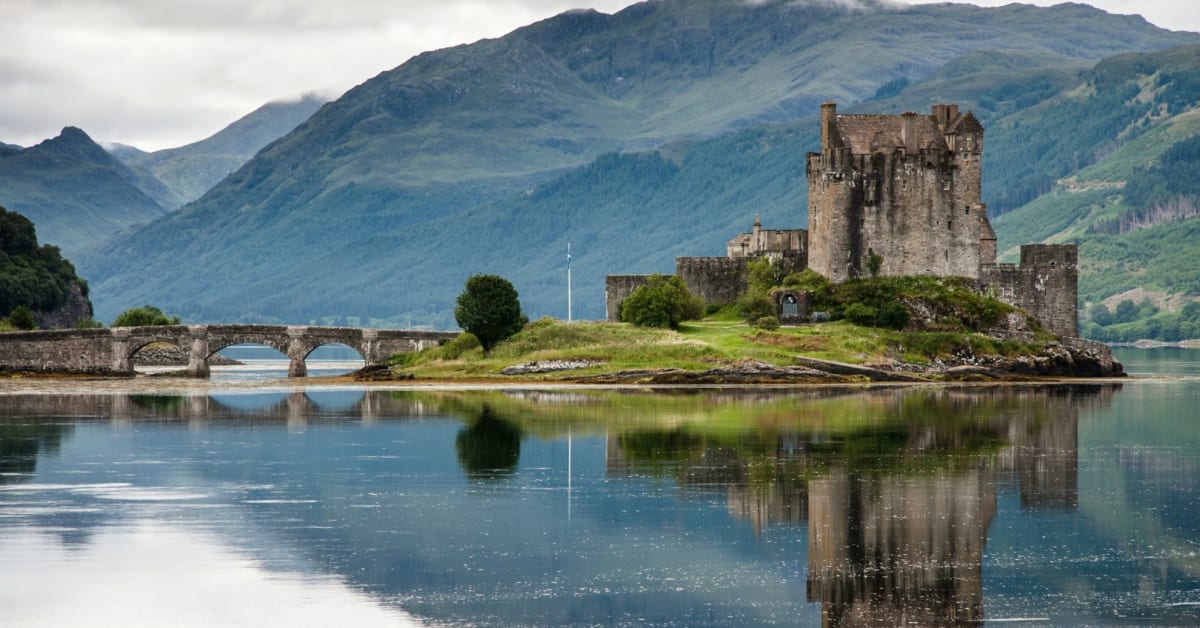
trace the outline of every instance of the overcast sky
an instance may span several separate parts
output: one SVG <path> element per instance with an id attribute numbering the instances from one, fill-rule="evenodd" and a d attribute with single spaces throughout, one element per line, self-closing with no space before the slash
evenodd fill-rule
<path id="1" fill-rule="evenodd" d="M 610 14 L 633 2 L 629 0 L 0 0 L 0 141 L 28 146 L 58 134 L 63 125 L 79 126 L 98 141 L 124 142 L 149 151 L 199 141 L 264 103 L 315 92 L 334 97 L 382 71 L 393 68 L 419 52 L 502 35 L 518 27 L 572 8 L 591 7 Z M 1114 13 L 1140 13 L 1156 25 L 1173 30 L 1200 31 L 1200 3 L 1195 0 L 1091 0 L 1091 4 Z M 1007 0 L 976 0 L 974 4 L 994 6 L 1008 4 Z M 1048 5 L 1055 2 L 1035 0 L 1033 4 Z"/>

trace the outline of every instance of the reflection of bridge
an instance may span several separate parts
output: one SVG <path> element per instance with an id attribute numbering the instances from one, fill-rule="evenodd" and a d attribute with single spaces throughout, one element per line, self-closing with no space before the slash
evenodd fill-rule
<path id="1" fill-rule="evenodd" d="M 170 343 L 188 352 L 187 374 L 197 377 L 207 377 L 209 372 L 207 360 L 216 351 L 235 344 L 259 344 L 273 348 L 288 356 L 289 362 L 288 377 L 302 377 L 307 374 L 305 359 L 315 348 L 329 344 L 343 344 L 356 350 L 368 365 L 376 364 L 394 353 L 418 351 L 456 337 L 456 332 L 394 330 L 301 326 L 261 325 L 222 325 L 124 327 L 100 329 L 41 331 L 0 334 L 0 369 L 103 374 L 129 374 L 133 373 L 132 358 L 142 347 L 155 342 Z"/>

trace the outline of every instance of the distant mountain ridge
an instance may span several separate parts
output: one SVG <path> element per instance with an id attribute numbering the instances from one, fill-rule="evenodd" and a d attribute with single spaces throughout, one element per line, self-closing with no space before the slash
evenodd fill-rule
<path id="1" fill-rule="evenodd" d="M 264 146 L 285 135 L 309 117 L 327 101 L 324 97 L 308 94 L 296 100 L 271 102 L 240 118 L 210 137 L 184 146 L 147 153 L 133 147 L 115 146 L 111 152 L 124 163 L 146 169 L 174 193 L 179 200 L 167 209 L 174 210 L 180 205 L 193 201 L 247 161 Z"/>
<path id="2" fill-rule="evenodd" d="M 60 135 L 29 148 L 0 143 L 0 201 L 33 220 L 43 240 L 58 246 L 71 256 L 133 226 L 154 220 L 198 197 L 272 141 L 290 131 L 324 103 L 324 99 L 310 94 L 298 100 L 268 103 L 206 139 L 182 147 L 148 153 L 129 145 L 110 143 L 99 145 L 81 129 L 66 126 Z"/>
<path id="3" fill-rule="evenodd" d="M 69 257 L 100 239 L 139 223 L 148 222 L 165 214 L 162 204 L 172 202 L 172 193 L 151 175 L 127 167 L 104 150 L 83 131 L 74 127 L 65 127 L 60 135 L 28 148 L 0 153 L 0 203 L 26 217 L 36 225 L 43 241 L 60 247 Z"/>
<path id="4" fill-rule="evenodd" d="M 634 5 L 613 15 L 579 10 L 544 20 L 497 39 L 423 54 L 354 88 L 263 151 L 189 207 L 80 260 L 103 316 L 135 302 L 155 302 L 192 320 L 326 321 L 350 317 L 449 327 L 453 298 L 470 272 L 504 271 L 532 305 L 530 315 L 565 315 L 565 287 L 559 285 L 567 240 L 577 246 L 575 285 L 587 302 L 575 310 L 583 317 L 602 318 L 602 277 L 607 272 L 666 270 L 674 253 L 711 254 L 758 210 L 770 226 L 804 225 L 803 152 L 816 146 L 806 120 L 826 98 L 852 104 L 880 92 L 882 100 L 850 107 L 880 107 L 882 102 L 912 103 L 927 85 L 957 86 L 982 73 L 993 77 L 979 87 L 997 87 L 992 103 L 976 102 L 995 121 L 1037 105 L 1077 80 L 1090 63 L 1110 54 L 1200 42 L 1200 34 L 1164 32 L 1137 17 L 1114 16 L 1083 5 L 979 7 L 947 4 L 905 7 L 866 2 L 860 11 L 825 3 L 665 0 Z M 985 159 L 1008 150 L 990 129 Z M 945 90 L 930 90 L 919 100 L 950 101 Z M 1018 164 L 999 176 L 1020 183 L 1023 172 Z M 989 54 L 1011 65 L 988 66 Z"/>

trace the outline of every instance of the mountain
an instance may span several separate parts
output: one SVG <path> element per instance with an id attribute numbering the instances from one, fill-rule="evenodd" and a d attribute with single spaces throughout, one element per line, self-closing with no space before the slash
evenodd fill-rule
<path id="1" fill-rule="evenodd" d="M 30 219 L 36 224 L 43 241 L 56 245 L 71 257 L 83 248 L 133 225 L 151 221 L 164 215 L 163 204 L 173 202 L 173 195 L 149 173 L 127 167 L 94 142 L 83 130 L 66 126 L 60 135 L 29 148 L 0 152 L 0 203 Z"/>
<path id="2" fill-rule="evenodd" d="M 454 297 L 472 271 L 502 272 L 516 283 L 532 316 L 565 314 L 565 243 L 576 246 L 575 286 L 581 289 L 580 317 L 602 318 L 604 273 L 669 270 L 673 254 L 721 254 L 724 242 L 762 210 L 769 226 L 791 227 L 804 225 L 803 153 L 817 145 L 808 119 L 827 98 L 851 103 L 880 94 L 875 106 L 926 87 L 928 97 L 944 100 L 933 82 L 956 88 L 984 72 L 997 75 L 979 83 L 998 87 L 989 105 L 994 118 L 1029 107 L 999 87 L 1007 86 L 1036 103 L 1057 94 L 1097 59 L 1116 53 L 1200 42 L 1200 35 L 1159 30 L 1140 18 L 1110 15 L 1084 5 L 979 7 L 947 4 L 904 7 L 870 2 L 857 9 L 825 2 L 710 0 L 667 0 L 637 4 L 613 15 L 577 10 L 519 29 L 505 37 L 423 54 L 354 88 L 268 147 L 194 203 L 81 259 L 103 317 L 136 303 L 153 302 L 190 320 L 274 320 L 300 322 L 374 317 L 395 324 L 450 325 Z"/>
<path id="3" fill-rule="evenodd" d="M 176 195 L 178 202 L 167 208 L 172 210 L 197 198 L 247 161 L 266 145 L 291 131 L 323 105 L 326 99 L 313 95 L 306 95 L 298 100 L 271 102 L 244 116 L 208 138 L 184 146 L 147 153 L 136 148 L 119 144 L 110 146 L 109 151 L 124 163 L 147 170 Z"/>

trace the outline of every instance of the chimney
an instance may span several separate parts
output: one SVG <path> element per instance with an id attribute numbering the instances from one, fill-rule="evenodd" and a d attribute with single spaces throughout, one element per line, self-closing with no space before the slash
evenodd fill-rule
<path id="1" fill-rule="evenodd" d="M 821 148 L 822 152 L 832 149 L 834 145 L 836 133 L 836 103 L 831 101 L 827 101 L 821 105 Z"/>

